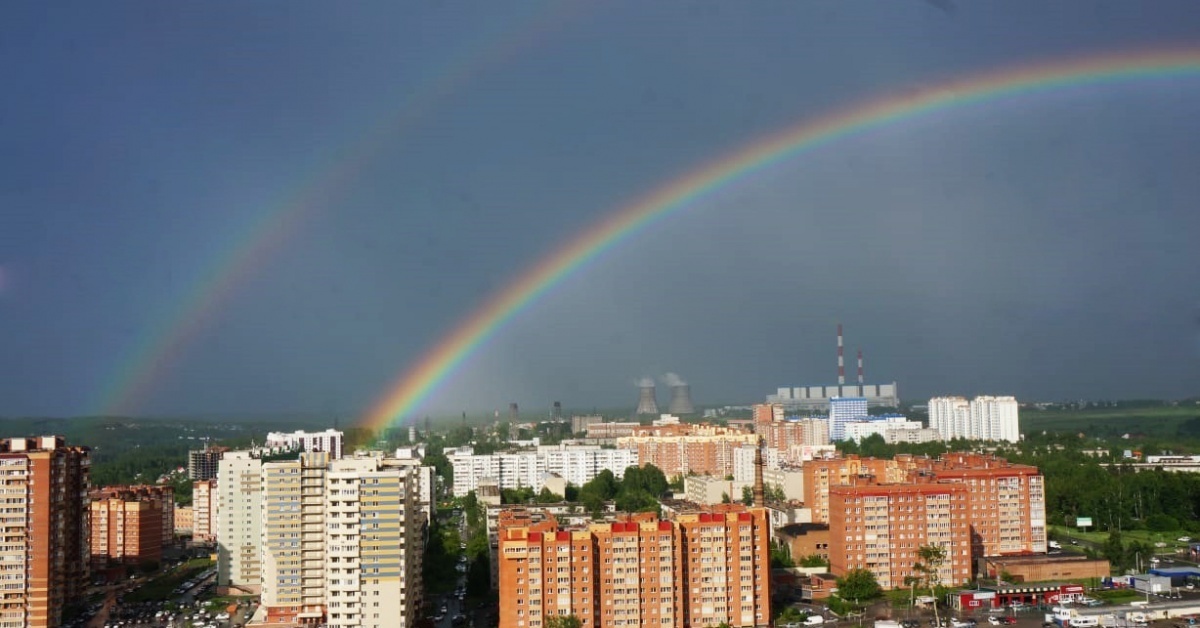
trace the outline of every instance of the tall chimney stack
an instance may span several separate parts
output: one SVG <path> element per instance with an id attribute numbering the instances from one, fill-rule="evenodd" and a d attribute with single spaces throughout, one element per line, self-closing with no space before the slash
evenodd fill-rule
<path id="1" fill-rule="evenodd" d="M 842 325 L 840 322 L 837 326 L 837 350 L 838 372 L 838 382 L 839 388 L 845 384 L 844 354 L 843 341 L 843 330 Z"/>
<path id="2" fill-rule="evenodd" d="M 862 396 L 864 389 L 865 380 L 864 375 L 863 356 L 862 349 L 857 349 L 857 359 L 858 375 L 857 373 L 859 393 Z"/>
<path id="3" fill-rule="evenodd" d="M 755 476 L 753 490 L 753 502 L 756 507 L 765 507 L 765 488 L 763 476 L 764 463 L 762 450 L 765 445 L 764 439 L 760 436 L 756 445 L 754 462 L 755 470 Z"/>

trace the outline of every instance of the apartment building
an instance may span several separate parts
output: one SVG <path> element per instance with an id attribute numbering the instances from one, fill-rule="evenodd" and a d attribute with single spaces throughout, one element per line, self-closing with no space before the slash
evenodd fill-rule
<path id="1" fill-rule="evenodd" d="M 262 514 L 262 461 L 247 451 L 230 451 L 222 457 L 219 464 L 217 488 L 221 502 L 218 509 L 218 591 L 222 594 L 233 592 L 258 594 L 261 590 Z"/>
<path id="2" fill-rule="evenodd" d="M 893 460 L 888 460 L 850 456 L 845 458 L 819 459 L 805 462 L 802 468 L 803 474 L 803 501 L 812 511 L 813 522 L 829 523 L 831 519 L 829 493 L 832 487 L 854 484 L 859 477 L 874 477 L 878 483 L 901 483 L 907 480 L 910 469 L 915 466 L 911 456 L 898 456 Z"/>
<path id="3" fill-rule="evenodd" d="M 652 464 L 659 468 L 668 477 L 693 474 L 725 476 L 733 473 L 734 450 L 744 445 L 757 446 L 758 436 L 752 433 L 706 425 L 679 425 L 659 428 L 649 428 L 641 430 L 633 436 L 618 439 L 617 448 L 635 450 L 638 465 Z"/>
<path id="4" fill-rule="evenodd" d="M 175 521 L 174 528 L 176 535 L 191 535 L 193 530 L 194 522 L 194 509 L 190 506 L 177 506 L 175 509 Z"/>
<path id="5" fill-rule="evenodd" d="M 296 460 L 263 463 L 262 469 L 262 577 L 261 602 L 268 623 L 297 624 L 318 624 L 325 618 L 325 504 L 324 500 L 325 478 L 331 454 L 327 452 L 302 453 Z"/>
<path id="6" fill-rule="evenodd" d="M 968 453 L 948 453 L 927 465 L 928 474 L 923 477 L 942 483 L 962 484 L 968 491 L 970 500 L 969 515 L 972 531 L 972 551 L 976 557 L 1014 555 L 1047 552 L 1047 538 L 1044 478 L 1036 467 L 1011 463 L 998 457 Z"/>
<path id="7" fill-rule="evenodd" d="M 782 404 L 756 404 L 751 407 L 752 415 L 752 420 L 755 425 L 769 424 L 773 422 L 782 422 L 784 419 L 784 408 Z"/>
<path id="8" fill-rule="evenodd" d="M 625 449 L 606 449 L 595 446 L 567 446 L 558 445 L 541 447 L 536 451 L 482 455 L 474 455 L 470 447 L 446 454 L 454 470 L 453 495 L 464 496 L 486 481 L 494 481 L 503 489 L 530 487 L 536 491 L 541 489 L 546 474 L 554 474 L 577 486 L 583 486 L 605 468 L 622 478 L 625 468 L 639 464 L 635 452 Z"/>
<path id="9" fill-rule="evenodd" d="M 650 625 L 671 626 L 704 626 L 726 622 L 733 626 L 767 626 L 770 620 L 768 523 L 764 509 L 724 504 L 705 511 L 680 514 L 664 521 L 649 513 L 617 517 L 612 521 L 563 528 L 553 516 L 536 523 L 528 517 L 500 517 L 499 550 L 500 628 L 537 628 L 554 615 L 575 615 L 584 626 L 601 628 Z"/>
<path id="10" fill-rule="evenodd" d="M 409 465 L 395 465 L 380 456 L 332 460 L 327 476 L 325 495 L 326 624 L 332 628 L 406 628 L 418 621 L 423 593 L 421 577 L 424 517 L 420 513 L 418 477 Z"/>
<path id="11" fill-rule="evenodd" d="M 929 399 L 929 427 L 938 430 L 944 439 L 962 438 L 976 440 L 1017 442 L 1019 438 L 1019 404 L 1012 396 L 979 396 L 969 402 L 964 397 L 940 397 Z"/>
<path id="12" fill-rule="evenodd" d="M 310 433 L 303 430 L 288 433 L 282 432 L 271 432 L 267 434 L 265 446 L 269 449 L 299 450 L 305 452 L 325 452 L 333 459 L 339 459 L 343 457 L 344 439 L 343 432 L 335 429 L 328 429 L 321 432 Z"/>
<path id="13" fill-rule="evenodd" d="M 865 420 L 851 421 L 844 424 L 844 440 L 852 440 L 858 443 L 870 436 L 878 434 L 888 443 L 890 433 L 920 430 L 925 426 L 919 421 L 910 421 L 902 415 L 881 415 L 870 417 Z"/>
<path id="14" fill-rule="evenodd" d="M 939 571 L 940 582 L 950 587 L 970 581 L 972 561 L 969 510 L 970 496 L 965 487 L 953 484 L 876 484 L 872 478 L 855 479 L 854 484 L 834 486 L 830 490 L 830 561 L 832 574 L 841 575 L 853 569 L 866 569 L 872 572 L 883 589 L 906 587 L 906 577 L 917 575 L 912 566 L 920 560 L 917 553 L 921 545 L 936 545 L 946 549 L 947 559 Z"/>
<path id="15" fill-rule="evenodd" d="M 832 397 L 829 402 L 830 416 L 829 414 L 830 437 L 832 441 L 841 441 L 845 439 L 845 425 L 850 422 L 859 420 L 868 415 L 868 400 L 864 397 Z"/>
<path id="16" fill-rule="evenodd" d="M 135 566 L 161 562 L 164 547 L 163 538 L 173 539 L 174 517 L 164 513 L 169 508 L 173 511 L 173 491 L 168 487 L 135 486 L 131 487 L 109 487 L 93 492 L 90 496 L 90 557 L 93 570 L 98 571 L 117 565 Z M 163 531 L 169 520 L 172 528 Z"/>
<path id="17" fill-rule="evenodd" d="M 765 438 L 766 446 L 786 452 L 797 446 L 808 446 L 829 445 L 830 441 L 829 423 L 825 419 L 811 418 L 804 418 L 793 421 L 782 421 L 767 423 L 756 423 L 754 427 L 756 433 Z"/>
<path id="18" fill-rule="evenodd" d="M 4 597 L 0 605 L 0 628 L 52 628 L 62 625 L 62 612 L 68 605 L 81 602 L 89 579 L 90 531 L 87 525 L 89 506 L 90 451 L 85 447 L 67 446 L 62 436 L 43 436 L 34 438 L 13 438 L 0 440 L 0 488 L 6 507 L 0 518 L 0 562 L 3 566 Z"/>
<path id="19" fill-rule="evenodd" d="M 196 542 L 211 542 L 216 540 L 217 528 L 217 521 L 220 503 L 218 498 L 217 481 L 214 479 L 194 481 L 192 487 L 193 513 L 192 537 Z"/>

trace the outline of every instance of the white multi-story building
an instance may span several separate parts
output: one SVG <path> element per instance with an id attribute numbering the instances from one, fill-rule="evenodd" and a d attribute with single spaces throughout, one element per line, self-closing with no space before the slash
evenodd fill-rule
<path id="1" fill-rule="evenodd" d="M 389 466 L 381 456 L 333 460 L 327 475 L 325 497 L 325 582 L 327 613 L 325 624 L 333 628 L 407 628 L 418 620 L 422 597 L 421 564 L 423 545 L 417 476 L 408 465 Z"/>
<path id="2" fill-rule="evenodd" d="M 832 441 L 841 441 L 846 439 L 845 430 L 846 423 L 859 420 L 868 416 L 868 400 L 864 397 L 834 397 L 829 400 L 830 415 L 829 413 L 830 437 Z"/>
<path id="3" fill-rule="evenodd" d="M 919 430 L 923 428 L 923 424 L 918 421 L 909 421 L 906 417 L 899 415 L 880 415 L 882 416 L 871 417 L 867 420 L 852 421 L 845 424 L 845 440 L 852 440 L 859 443 L 865 438 L 875 434 L 883 436 L 886 443 L 889 432 Z"/>
<path id="4" fill-rule="evenodd" d="M 254 594 L 259 593 L 261 587 L 262 503 L 261 460 L 244 451 L 226 452 L 219 464 L 218 477 L 218 491 L 221 502 L 218 511 L 218 587 L 220 592 L 239 591 Z"/>
<path id="5" fill-rule="evenodd" d="M 748 445 L 743 445 L 733 449 L 733 474 L 735 483 L 753 484 L 755 480 L 755 471 L 754 466 L 756 446 Z M 771 470 L 780 468 L 785 457 L 777 448 L 763 447 L 763 454 L 764 468 Z"/>
<path id="6" fill-rule="evenodd" d="M 322 432 L 310 433 L 301 430 L 289 433 L 277 432 L 268 433 L 265 446 L 269 449 L 297 449 L 307 452 L 328 452 L 333 459 L 340 459 L 343 455 L 343 432 L 333 429 L 328 429 Z"/>
<path id="7" fill-rule="evenodd" d="M 595 477 L 601 470 L 608 469 L 620 478 L 627 467 L 638 465 L 636 452 L 625 449 L 605 449 L 594 446 L 544 446 L 536 451 L 482 455 L 474 455 L 470 448 L 462 448 L 446 454 L 453 468 L 453 495 L 461 497 L 477 489 L 481 482 L 488 481 L 497 483 L 501 489 L 532 488 L 539 491 L 547 474 L 554 474 L 577 486 L 581 486 Z"/>
<path id="8" fill-rule="evenodd" d="M 930 428 L 937 429 L 944 439 L 962 438 L 976 440 L 1017 442 L 1019 438 L 1019 404 L 1013 396 L 994 397 L 990 396 L 980 396 L 968 402 L 963 397 L 941 397 L 931 399 L 929 405 Z"/>

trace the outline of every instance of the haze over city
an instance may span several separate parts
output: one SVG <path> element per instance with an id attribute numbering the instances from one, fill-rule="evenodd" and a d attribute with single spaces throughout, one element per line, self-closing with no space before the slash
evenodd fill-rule
<path id="1" fill-rule="evenodd" d="M 912 2 L 881 3 L 558 2 L 374 4 L 270 3 L 9 5 L 0 27 L 0 121 L 0 415 L 167 414 L 300 411 L 361 414 L 485 303 L 580 233 L 674 180 L 824 115 L 945 85 L 949 102 L 976 76 L 1096 57 L 1124 58 L 1167 50 L 1200 59 L 1200 16 L 1193 2 Z M 1186 67 L 1027 89 L 947 106 L 834 138 L 702 193 L 578 266 L 495 331 L 418 408 L 432 414 L 523 407 L 635 405 L 638 379 L 677 373 L 689 382 L 697 404 L 759 401 L 778 387 L 834 383 L 834 326 L 844 323 L 848 355 L 864 350 L 868 381 L 898 381 L 902 398 L 993 393 L 1025 399 L 1194 397 L 1200 376 L 1200 256 L 1198 249 L 1200 63 Z"/>

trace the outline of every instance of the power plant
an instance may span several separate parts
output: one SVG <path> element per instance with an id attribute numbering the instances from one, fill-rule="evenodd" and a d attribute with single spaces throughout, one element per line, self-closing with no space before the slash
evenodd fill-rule
<path id="1" fill-rule="evenodd" d="M 671 397 L 668 409 L 669 414 L 682 415 L 693 414 L 695 411 L 691 398 L 690 391 L 690 386 L 686 384 L 678 384 L 670 387 Z"/>
<path id="2" fill-rule="evenodd" d="M 840 322 L 837 326 L 836 347 L 836 359 L 837 385 L 780 387 L 775 394 L 766 396 L 767 403 L 779 404 L 789 411 L 828 411 L 830 399 L 836 397 L 864 397 L 870 407 L 899 407 L 898 388 L 896 382 L 885 384 L 865 384 L 863 353 L 860 348 L 857 353 L 858 367 L 857 385 L 847 385 L 845 379 L 844 348 L 843 329 Z"/>
<path id="3" fill-rule="evenodd" d="M 650 415 L 657 416 L 659 411 L 656 399 L 656 389 L 654 380 L 649 378 L 644 378 L 638 382 L 640 391 L 639 400 L 636 412 L 637 415 Z"/>

